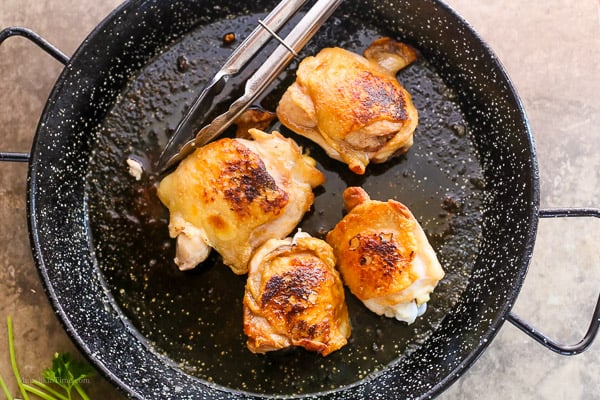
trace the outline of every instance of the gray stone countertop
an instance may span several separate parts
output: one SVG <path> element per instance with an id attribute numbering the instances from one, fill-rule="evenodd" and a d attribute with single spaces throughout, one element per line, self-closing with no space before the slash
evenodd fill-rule
<path id="1" fill-rule="evenodd" d="M 600 207 L 600 2 L 596 0 L 532 0 L 514 1 L 490 0 L 447 0 L 480 34 L 500 59 L 522 98 L 535 139 L 539 164 L 542 208 L 561 207 Z M 27 165 L 3 162 L 0 172 L 0 376 L 11 378 L 6 345 L 5 318 L 12 315 L 17 336 L 18 358 L 24 380 L 38 378 L 56 351 L 77 351 L 55 316 L 45 295 L 33 262 L 28 238 L 25 199 Z M 600 221 L 587 218 L 541 220 L 533 259 L 521 293 L 513 310 L 547 334 L 563 342 L 577 342 L 585 333 L 600 287 Z M 600 343 L 594 343 L 586 353 L 572 357 L 559 356 L 547 350 L 509 324 L 505 324 L 479 360 L 439 398 L 446 399 L 600 399 Z M 24 40 L 13 37 L 0 46 L 0 150 L 27 152 L 45 101 L 61 69 L 61 65 Z M 70 56 L 95 25 L 117 5 L 120 1 L 61 0 L 52 2 L 29 0 L 0 0 L 0 29 L 13 25 L 30 27 Z M 125 397 L 100 377 L 95 377 L 87 388 L 94 399 L 119 399 Z M 12 379 L 7 380 L 13 394 L 18 391 Z"/>

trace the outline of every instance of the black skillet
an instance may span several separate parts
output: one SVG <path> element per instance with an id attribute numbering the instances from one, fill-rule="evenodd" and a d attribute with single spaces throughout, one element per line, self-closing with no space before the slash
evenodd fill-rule
<path id="1" fill-rule="evenodd" d="M 118 8 L 90 35 L 70 61 L 29 31 L 10 28 L 0 33 L 0 41 L 16 33 L 30 37 L 66 64 L 43 112 L 29 159 L 28 212 L 34 256 L 51 302 L 69 334 L 101 372 L 132 397 L 145 399 L 256 398 L 277 396 L 343 398 L 427 398 L 437 395 L 459 377 L 489 344 L 506 318 L 560 354 L 576 354 L 591 344 L 600 323 L 599 306 L 585 339 L 575 346 L 560 346 L 533 330 L 510 311 L 524 279 L 534 243 L 539 216 L 600 216 L 599 210 L 539 210 L 538 174 L 534 146 L 522 105 L 497 59 L 465 22 L 440 1 L 345 2 L 301 54 L 310 55 L 327 46 L 340 46 L 360 53 L 374 38 L 385 35 L 410 43 L 422 53 L 418 62 L 400 73 L 398 78 L 411 93 L 421 116 L 413 147 L 406 155 L 382 165 L 370 166 L 365 176 L 354 176 L 341 164 L 327 158 L 320 149 L 276 124 L 272 128 L 292 137 L 311 152 L 329 181 L 316 191 L 316 204 L 300 226 L 320 238 L 342 217 L 340 194 L 347 185 L 361 185 L 376 199 L 395 198 L 411 208 L 424 227 L 447 273 L 429 304 L 429 311 L 412 326 L 373 315 L 347 293 L 353 331 L 348 346 L 326 358 L 296 349 L 259 356 L 247 351 L 241 325 L 241 302 L 245 278 L 233 275 L 215 254 L 193 272 L 179 272 L 172 263 L 173 241 L 167 237 L 167 214 L 154 194 L 154 175 L 135 181 L 127 172 L 125 161 L 130 156 L 151 167 L 191 97 L 219 67 L 235 45 L 223 42 L 223 35 L 234 31 L 239 41 L 275 3 L 265 0 L 249 6 L 241 2 L 163 1 L 131 1 Z M 293 81 L 294 64 L 259 102 L 264 107 L 273 110 L 284 88 Z M 27 160 L 25 155 L 2 153 L 2 159 Z M 236 95 L 235 87 L 220 99 Z"/>

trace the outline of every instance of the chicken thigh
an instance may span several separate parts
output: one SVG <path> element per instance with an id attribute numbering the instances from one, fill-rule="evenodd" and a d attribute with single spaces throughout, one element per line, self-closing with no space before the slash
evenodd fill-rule
<path id="1" fill-rule="evenodd" d="M 271 239 L 258 249 L 249 264 L 249 271 L 244 298 L 244 332 L 248 337 L 247 346 L 253 353 L 263 353 L 293 346 L 298 346 L 325 356 L 345 345 L 350 334 L 350 326 L 347 308 L 345 302 L 343 285 L 335 266 L 335 259 L 331 247 L 324 241 L 314 238 L 303 232 L 299 232 L 294 237 L 281 240 Z"/>
<path id="2" fill-rule="evenodd" d="M 324 175 L 316 168 L 314 159 L 302 154 L 301 150 L 293 140 L 285 138 L 276 132 L 269 134 L 252 128 L 249 133 L 254 140 L 225 138 L 211 143 L 199 149 L 182 161 L 174 172 L 164 178 L 158 186 L 158 196 L 170 211 L 169 233 L 171 237 L 177 238 L 176 256 L 175 261 L 181 270 L 191 269 L 208 257 L 211 248 L 215 248 L 235 274 L 246 274 L 247 264 L 253 251 L 270 238 L 284 238 L 293 231 L 303 216 L 310 208 L 314 199 L 312 189 L 325 181 Z"/>
<path id="3" fill-rule="evenodd" d="M 410 323 L 425 312 L 431 293 L 445 274 L 424 232 L 408 208 L 399 202 L 392 200 L 385 202 L 371 200 L 365 191 L 358 187 L 349 187 L 343 193 L 344 203 L 348 213 L 327 235 L 326 240 L 333 248 L 343 280 L 353 294 L 375 313 Z"/>
<path id="4" fill-rule="evenodd" d="M 312 140 L 324 149 L 330 157 L 346 163 L 352 171 L 363 175 L 369 162 L 381 163 L 396 155 L 405 153 L 413 145 L 413 133 L 418 123 L 418 113 L 412 102 L 410 94 L 402 87 L 396 78 L 397 71 L 414 61 L 418 55 L 411 47 L 388 38 L 381 38 L 373 43 L 365 52 L 365 57 L 339 48 L 324 48 L 316 56 L 305 58 L 298 67 L 295 81 L 284 93 L 276 110 L 278 118 L 289 129 Z"/>

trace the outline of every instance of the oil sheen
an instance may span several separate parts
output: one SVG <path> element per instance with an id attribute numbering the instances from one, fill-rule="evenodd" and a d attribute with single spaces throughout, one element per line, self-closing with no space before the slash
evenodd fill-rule
<path id="1" fill-rule="evenodd" d="M 343 217 L 342 191 L 348 186 L 361 186 L 376 200 L 396 199 L 408 206 L 423 227 L 446 273 L 429 302 L 427 312 L 412 325 L 376 315 L 368 310 L 347 291 L 346 295 L 352 327 L 352 336 L 345 347 L 325 358 L 301 349 L 292 349 L 256 356 L 246 348 L 242 325 L 242 303 L 246 276 L 235 276 L 215 252 L 193 271 L 180 272 L 173 262 L 175 242 L 168 235 L 168 213 L 156 196 L 156 176 L 147 173 L 137 182 L 127 171 L 126 158 L 133 157 L 150 170 L 193 97 L 213 75 L 238 43 L 254 28 L 262 14 L 231 18 L 199 27 L 168 48 L 142 69 L 135 72 L 97 131 L 97 140 L 87 179 L 87 199 L 94 252 L 108 287 L 127 320 L 147 341 L 149 347 L 171 360 L 182 370 L 203 380 L 234 389 L 256 393 L 275 394 L 315 393 L 345 386 L 366 378 L 408 355 L 426 341 L 458 299 L 466 286 L 477 256 L 482 235 L 481 220 L 485 184 L 477 152 L 455 93 L 423 57 L 397 75 L 399 80 L 411 94 L 421 120 L 414 136 L 414 145 L 406 154 L 379 165 L 369 165 L 364 176 L 353 175 L 344 164 L 331 159 L 317 146 L 275 122 L 272 128 L 295 140 L 317 160 L 318 168 L 325 173 L 328 182 L 315 190 L 315 205 L 300 224 L 303 230 L 321 238 Z M 321 48 L 337 46 L 360 53 L 375 39 L 385 34 L 366 25 L 363 21 L 341 20 L 333 18 L 322 27 L 319 33 L 301 53 L 301 57 L 317 53 Z M 273 49 L 273 42 L 231 84 L 216 101 L 210 117 L 221 111 L 241 90 L 243 81 Z M 274 110 L 283 91 L 294 81 L 295 61 L 258 101 L 263 108 Z M 234 31 L 237 39 L 233 44 L 223 40 L 223 35 Z"/>

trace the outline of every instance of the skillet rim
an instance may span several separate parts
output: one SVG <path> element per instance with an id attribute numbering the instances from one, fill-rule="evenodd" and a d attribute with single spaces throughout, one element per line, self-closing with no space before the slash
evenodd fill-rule
<path id="1" fill-rule="evenodd" d="M 27 212 L 30 240 L 32 244 L 33 256 L 46 293 L 52 306 L 69 336 L 80 350 L 109 381 L 128 395 L 139 396 L 132 386 L 127 384 L 94 356 L 89 344 L 81 336 L 57 295 L 52 277 L 48 273 L 43 254 L 43 247 L 38 227 L 36 195 L 38 191 L 37 168 L 43 168 L 43 160 L 39 159 L 38 147 L 51 109 L 64 89 L 67 78 L 73 66 L 85 52 L 87 43 L 107 28 L 124 12 L 135 10 L 139 3 L 148 3 L 143 0 L 125 1 L 105 17 L 103 21 L 94 28 L 71 57 L 56 82 L 43 110 L 33 142 L 27 182 Z M 539 174 L 534 141 L 521 99 L 501 63 L 492 50 L 468 22 L 442 0 L 431 0 L 464 27 L 465 31 L 471 34 L 490 57 L 517 106 L 516 110 L 521 116 L 529 143 L 529 155 L 532 166 L 531 196 L 533 200 L 528 215 L 530 221 L 525 247 L 519 257 L 523 261 L 516 278 L 517 283 L 503 300 L 501 310 L 482 336 L 480 342 L 452 372 L 429 389 L 427 396 L 437 396 L 462 376 L 485 351 L 504 323 L 520 291 L 525 278 L 536 238 L 539 215 Z M 362 385 L 365 380 L 361 380 L 351 384 L 334 390 L 299 396 L 297 398 L 326 395 L 340 392 L 351 391 L 354 387 Z M 137 340 L 144 339 L 121 313 L 122 322 L 125 327 Z M 224 396 L 232 393 L 260 397 L 264 396 L 217 386 Z M 189 376 L 209 389 L 214 389 L 210 384 L 195 377 Z M 118 308 L 114 301 L 108 301 L 113 307 Z M 144 345 L 155 356 L 160 356 Z"/>
<path id="2" fill-rule="evenodd" d="M 493 50 L 471 24 L 443 0 L 432 0 L 437 2 L 444 10 L 462 24 L 473 36 L 491 58 L 506 85 L 519 112 L 525 129 L 529 144 L 529 158 L 532 165 L 531 197 L 533 201 L 530 206 L 528 230 L 526 243 L 520 258 L 522 262 L 517 279 L 518 285 L 514 286 L 505 299 L 498 315 L 481 338 L 480 344 L 465 358 L 458 367 L 430 389 L 431 397 L 437 397 L 465 374 L 482 355 L 502 328 L 519 295 L 526 277 L 533 254 L 539 221 L 540 199 L 540 189 L 539 168 L 535 142 L 530 123 L 521 98 L 513 82 L 501 61 Z"/>

